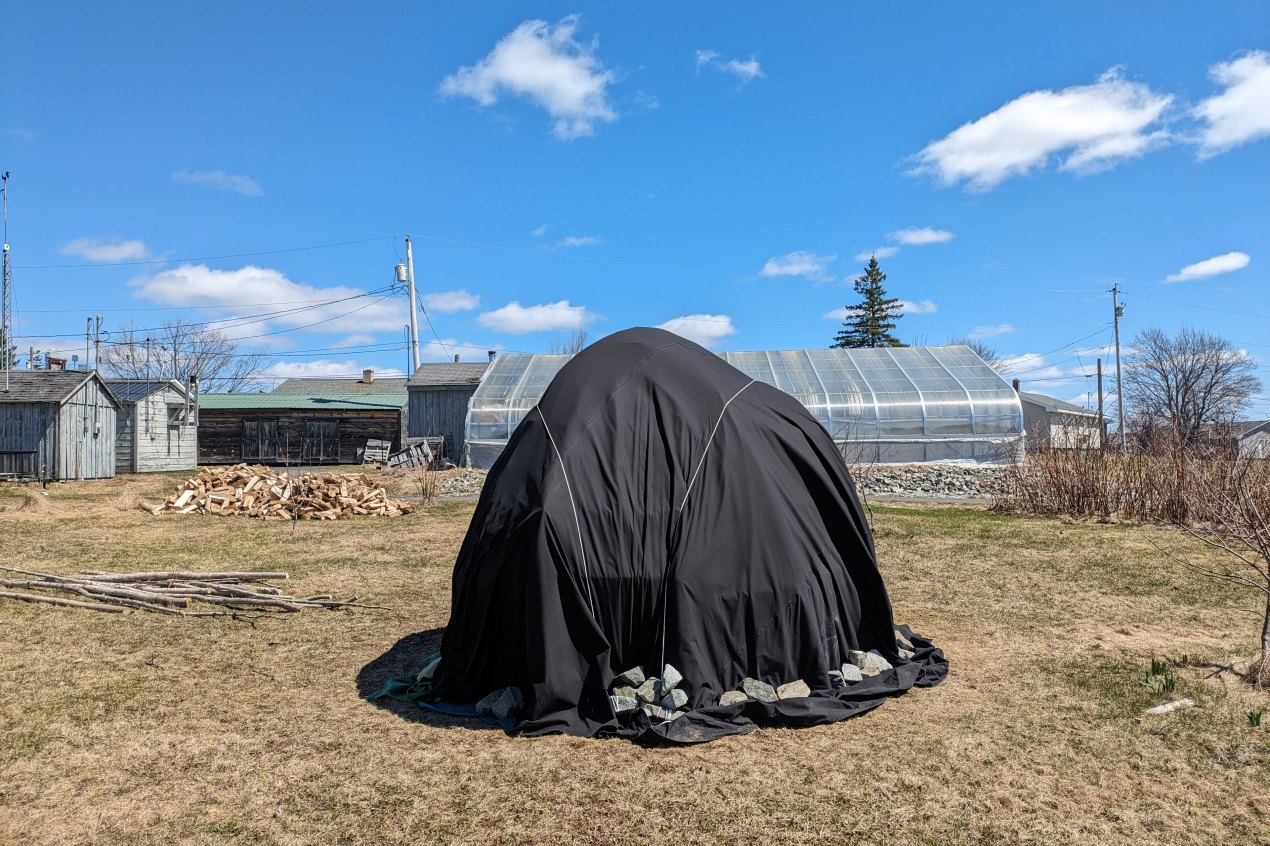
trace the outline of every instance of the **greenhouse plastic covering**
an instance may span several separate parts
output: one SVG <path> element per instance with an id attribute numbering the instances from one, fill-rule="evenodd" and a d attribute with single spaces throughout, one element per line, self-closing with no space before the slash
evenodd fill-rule
<path id="1" fill-rule="evenodd" d="M 999 462 L 1015 457 L 1022 447 L 1023 419 L 1018 397 L 1011 387 L 967 346 L 726 352 L 718 354 L 736 368 L 797 398 L 831 435 L 852 463 L 898 463 L 940 461 Z M 469 461 L 475 467 L 491 466 L 522 418 L 533 409 L 560 368 L 572 357 L 565 355 L 504 354 L 488 369 L 470 403 L 467 424 Z"/>

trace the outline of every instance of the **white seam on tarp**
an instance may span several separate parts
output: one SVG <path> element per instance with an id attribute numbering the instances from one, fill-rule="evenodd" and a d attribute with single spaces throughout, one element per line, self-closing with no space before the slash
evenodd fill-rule
<path id="1" fill-rule="evenodd" d="M 681 515 L 696 479 L 710 450 L 715 436 L 729 405 L 744 391 L 757 380 L 752 379 L 726 401 L 711 432 L 701 457 L 690 480 L 684 497 L 679 507 L 677 514 Z M 669 568 L 672 562 L 667 561 L 667 571 L 663 577 L 663 608 L 661 650 L 661 666 L 665 667 L 665 644 L 667 623 Z M 677 539 L 682 544 L 682 536 Z"/>
<path id="2" fill-rule="evenodd" d="M 594 604 L 583 539 L 578 512 L 562 455 L 556 443 L 540 407 L 536 405 L 535 408 L 538 412 L 543 422 L 545 430 L 556 454 L 561 472 L 564 478 L 574 517 L 578 537 L 579 551 L 581 556 L 583 579 L 586 587 L 588 603 L 594 620 L 595 614 Z"/>
<path id="3" fill-rule="evenodd" d="M 706 458 L 718 429 L 730 403 L 745 390 L 756 381 L 752 379 L 732 396 L 724 405 L 710 435 L 697 466 L 690 480 L 684 497 L 677 511 L 682 512 L 692 488 Z"/>

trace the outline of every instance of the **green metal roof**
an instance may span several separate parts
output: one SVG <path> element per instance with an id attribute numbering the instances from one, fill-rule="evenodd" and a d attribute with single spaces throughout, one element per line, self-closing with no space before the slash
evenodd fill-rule
<path id="1" fill-rule="evenodd" d="M 267 409 L 288 410 L 399 410 L 408 403 L 408 395 L 404 392 L 364 396 L 344 395 L 262 394 L 256 393 L 224 394 L 204 394 L 199 397 L 199 408 L 207 410 L 263 410 Z"/>

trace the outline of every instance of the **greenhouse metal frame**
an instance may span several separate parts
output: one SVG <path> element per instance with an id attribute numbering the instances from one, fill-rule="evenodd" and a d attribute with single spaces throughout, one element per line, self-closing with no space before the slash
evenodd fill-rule
<path id="1" fill-rule="evenodd" d="M 797 398 L 829 432 L 847 461 L 854 464 L 948 462 L 999 463 L 1018 458 L 1023 447 L 1023 418 L 1018 396 L 1009 384 L 967 346 L 722 352 L 718 354 L 738 369 Z M 490 467 L 524 416 L 535 407 L 554 377 L 572 356 L 543 354 L 504 354 L 488 369 L 470 403 L 467 420 L 468 461 L 474 467 Z"/>

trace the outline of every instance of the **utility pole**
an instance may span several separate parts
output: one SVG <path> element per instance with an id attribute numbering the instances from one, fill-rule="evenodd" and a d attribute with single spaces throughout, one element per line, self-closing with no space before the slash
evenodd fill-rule
<path id="1" fill-rule="evenodd" d="M 1113 295 L 1113 320 L 1116 358 L 1117 399 L 1120 448 L 1122 452 L 1126 452 L 1126 423 L 1124 415 L 1123 390 L 1121 363 L 1119 319 L 1124 315 L 1124 309 L 1118 302 L 1118 284 L 1113 284 L 1111 291 Z"/>
<path id="2" fill-rule="evenodd" d="M 1099 357 L 1096 364 L 1097 415 L 1099 431 L 1098 445 L 1100 450 L 1105 449 L 1105 442 L 1106 426 L 1104 418 L 1104 404 L 1102 363 Z"/>
<path id="3" fill-rule="evenodd" d="M 102 315 L 99 314 L 95 316 L 95 330 L 93 355 L 93 369 L 100 370 L 99 358 L 99 354 L 101 338 L 101 327 L 103 320 Z"/>
<path id="4" fill-rule="evenodd" d="M 410 327 L 408 324 L 403 326 L 404 346 L 407 356 L 407 370 L 413 377 L 413 372 L 411 369 L 411 364 L 412 354 L 410 342 Z"/>
<path id="5" fill-rule="evenodd" d="M 4 374 L 4 391 L 10 390 L 10 379 L 11 361 L 10 350 L 14 348 L 12 333 L 12 283 L 10 261 L 10 248 L 7 235 L 7 182 L 11 172 L 5 171 L 0 176 L 0 195 L 3 199 L 3 253 L 2 282 L 0 282 L 0 333 L 0 360 L 3 364 Z"/>
<path id="6" fill-rule="evenodd" d="M 410 342 L 412 367 L 409 375 L 413 376 L 415 370 L 419 368 L 420 364 L 418 330 L 416 310 L 416 293 L 414 267 L 411 240 L 408 234 L 405 239 L 408 291 L 410 310 Z"/>

